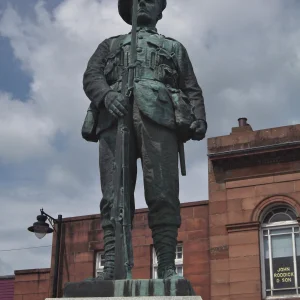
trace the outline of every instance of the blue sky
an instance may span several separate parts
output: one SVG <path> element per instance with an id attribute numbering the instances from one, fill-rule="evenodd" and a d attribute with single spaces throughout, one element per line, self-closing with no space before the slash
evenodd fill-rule
<path id="1" fill-rule="evenodd" d="M 48 1 L 26 0 L 1 0 L 0 8 L 0 205 L 0 275 L 13 274 L 13 270 L 50 267 L 50 247 L 14 251 L 1 251 L 9 249 L 46 246 L 51 244 L 51 236 L 39 241 L 25 229 L 34 222 L 41 206 L 53 217 L 61 214 L 65 217 L 98 213 L 101 196 L 99 181 L 97 145 L 85 142 L 80 134 L 83 119 L 89 102 L 82 89 L 82 76 L 89 58 L 101 41 L 108 37 L 131 31 L 130 27 L 123 22 L 117 12 L 117 0 L 54 0 Z M 207 113 L 208 127 L 208 137 L 227 135 L 236 124 L 239 117 L 247 117 L 254 130 L 299 123 L 300 34 L 299 1 L 274 0 L 270 1 L 254 0 L 250 2 L 237 0 L 218 1 L 194 0 L 171 0 L 158 27 L 158 32 L 181 41 L 187 49 L 200 85 L 203 89 Z M 180 180 L 180 202 L 208 200 L 206 140 L 201 142 L 189 142 L 186 146 L 188 176 Z M 136 195 L 136 208 L 145 207 L 141 171 L 139 167 Z"/>
<path id="2" fill-rule="evenodd" d="M 20 99 L 27 99 L 29 91 L 30 78 L 20 67 L 20 63 L 16 59 L 13 54 L 12 49 L 7 38 L 1 38 L 0 43 L 0 53 L 1 57 L 5 57 L 5 60 L 1 60 L 0 65 L 1 70 L 1 74 L 0 89 L 8 92 L 12 94 L 16 97 Z"/>
<path id="3" fill-rule="evenodd" d="M 5 58 L 0 60 L 0 89 L 10 93 L 15 97 L 19 99 L 24 101 L 28 98 L 28 94 L 30 89 L 30 74 L 26 73 L 22 68 L 19 61 L 16 58 L 13 53 L 13 50 L 11 46 L 8 38 L 0 37 L 0 57 Z M 33 16 L 33 12 L 36 1 L 34 0 L 28 0 L 24 1 L 20 0 L 2 0 L 0 4 L 0 13 L 4 11 L 8 6 L 10 6 L 21 12 L 23 16 Z M 45 6 L 47 10 L 52 11 L 62 1 L 60 0 L 45 1 Z"/>

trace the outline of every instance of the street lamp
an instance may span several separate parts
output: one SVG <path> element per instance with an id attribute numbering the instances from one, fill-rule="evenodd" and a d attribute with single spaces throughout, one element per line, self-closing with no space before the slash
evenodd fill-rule
<path id="1" fill-rule="evenodd" d="M 34 232 L 36 236 L 40 239 L 42 239 L 47 233 L 51 233 L 54 231 L 56 231 L 56 245 L 55 258 L 54 275 L 53 282 L 52 297 L 54 298 L 58 296 L 57 293 L 58 280 L 59 268 L 60 242 L 61 243 L 62 220 L 62 215 L 58 215 L 58 218 L 56 219 L 45 213 L 43 209 L 40 210 L 41 214 L 37 216 L 37 222 L 33 223 L 33 225 L 27 228 L 30 232 Z M 46 223 L 47 218 L 52 228 L 51 227 L 50 229 L 49 224 Z M 55 224 L 57 224 L 57 231 L 55 229 Z"/>

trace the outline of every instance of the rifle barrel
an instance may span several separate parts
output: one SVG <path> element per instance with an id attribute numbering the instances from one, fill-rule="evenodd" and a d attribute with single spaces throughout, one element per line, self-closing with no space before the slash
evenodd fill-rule
<path id="1" fill-rule="evenodd" d="M 128 86 L 129 90 L 132 90 L 133 86 L 134 78 L 134 65 L 136 64 L 137 56 L 136 48 L 137 32 L 137 16 L 138 0 L 133 0 L 132 13 L 132 23 L 131 40 L 130 59 L 130 66 L 128 80 Z"/>

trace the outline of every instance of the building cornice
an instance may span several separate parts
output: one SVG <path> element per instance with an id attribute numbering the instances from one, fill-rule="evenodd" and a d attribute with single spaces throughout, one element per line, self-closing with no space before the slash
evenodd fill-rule
<path id="1" fill-rule="evenodd" d="M 268 145 L 251 147 L 247 147 L 248 144 L 239 145 L 240 149 L 235 149 L 223 151 L 215 151 L 208 154 L 210 160 L 215 174 L 216 181 L 219 182 L 244 178 L 248 178 L 250 176 L 265 176 L 269 172 L 267 168 L 263 169 L 259 167 L 268 165 L 273 166 L 271 172 L 272 173 L 283 173 L 298 172 L 300 169 L 300 165 L 295 165 L 292 169 L 287 163 L 298 161 L 300 161 L 300 140 L 278 143 L 273 143 Z M 285 164 L 287 167 L 279 167 L 279 164 Z M 242 169 L 247 171 L 241 171 Z M 254 168 L 258 167 L 258 169 Z"/>
<path id="2" fill-rule="evenodd" d="M 229 158 L 233 157 L 242 156 L 253 154 L 259 154 L 268 152 L 273 151 L 279 151 L 291 149 L 300 148 L 300 141 L 291 141 L 293 142 L 288 142 L 272 144 L 268 145 L 252 147 L 247 147 L 240 149 L 234 149 L 225 151 L 213 152 L 208 154 L 208 157 L 212 160 Z"/>

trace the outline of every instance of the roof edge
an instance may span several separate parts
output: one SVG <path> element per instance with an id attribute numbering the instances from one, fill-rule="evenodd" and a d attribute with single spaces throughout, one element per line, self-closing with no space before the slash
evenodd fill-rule
<path id="1" fill-rule="evenodd" d="M 3 275 L 5 276 L 0 276 L 0 280 L 4 280 L 15 279 L 15 275 Z"/>
<path id="2" fill-rule="evenodd" d="M 42 268 L 40 269 L 32 269 L 16 270 L 14 271 L 15 275 L 28 274 L 32 274 L 45 273 L 49 273 L 51 269 L 49 268 Z"/>
<path id="3" fill-rule="evenodd" d="M 71 217 L 63 218 L 63 221 L 64 223 L 76 221 L 80 221 L 89 220 L 98 219 L 100 218 L 100 214 L 95 214 L 91 215 L 87 215 Z M 180 207 L 183 208 L 194 206 L 199 206 L 208 205 L 209 201 L 207 200 L 203 200 L 201 201 L 189 202 L 185 202 L 180 204 Z M 141 208 L 135 210 L 135 214 L 145 213 L 148 212 L 148 208 Z"/>

